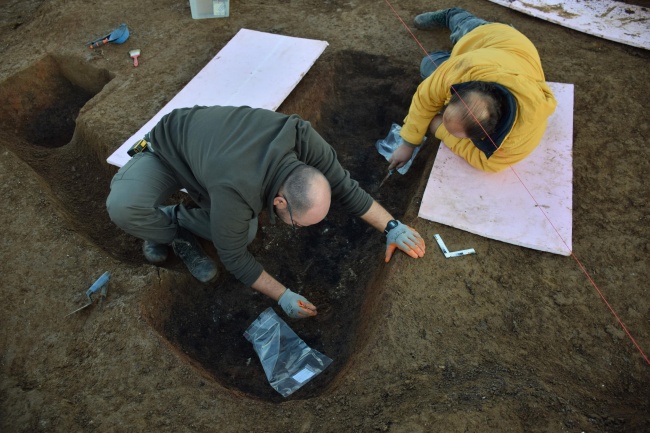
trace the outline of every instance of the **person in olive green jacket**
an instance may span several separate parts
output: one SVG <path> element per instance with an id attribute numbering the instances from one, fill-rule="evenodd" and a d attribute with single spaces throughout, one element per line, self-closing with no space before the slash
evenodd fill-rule
<path id="1" fill-rule="evenodd" d="M 316 315 L 316 307 L 303 296 L 289 289 L 266 271 L 247 249 L 258 229 L 258 215 L 266 208 L 273 224 L 276 217 L 295 228 L 316 224 L 326 217 L 332 199 L 336 200 L 349 212 L 387 235 L 385 260 L 389 261 L 397 247 L 415 259 L 424 255 L 425 243 L 416 231 L 396 220 L 352 179 L 349 172 L 341 166 L 332 147 L 307 122 L 296 115 L 286 115 L 268 110 L 245 107 L 195 107 L 174 110 L 162 118 L 147 135 L 145 150 L 136 154 L 114 176 L 107 202 L 107 210 L 112 221 L 126 232 L 143 240 L 143 252 L 147 260 L 155 264 L 165 262 L 169 245 L 197 279 L 207 283 L 215 280 L 218 275 L 216 264 L 200 247 L 194 235 L 213 241 L 223 266 L 243 283 L 277 301 L 288 316 L 296 318 Z M 163 202 L 180 189 L 185 189 L 197 206 L 192 208 L 181 205 L 160 206 Z"/>
<path id="2" fill-rule="evenodd" d="M 428 132 L 439 139 L 454 152 L 476 168 L 488 172 L 498 172 L 524 159 L 538 146 L 546 128 L 548 118 L 554 111 L 557 103 L 546 82 L 539 55 L 531 41 L 511 26 L 485 21 L 460 8 L 453 8 L 417 15 L 413 22 L 418 29 L 447 28 L 451 29 L 452 52 L 434 51 L 423 59 L 420 70 L 424 80 L 417 89 L 400 133 L 403 141 L 390 158 L 390 169 L 399 168 L 409 161 L 416 146 Z"/>

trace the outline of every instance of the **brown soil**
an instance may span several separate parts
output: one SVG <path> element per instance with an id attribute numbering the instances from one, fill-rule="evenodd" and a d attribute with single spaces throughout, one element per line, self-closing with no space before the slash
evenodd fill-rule
<path id="1" fill-rule="evenodd" d="M 649 364 L 641 352 L 650 353 L 650 314 L 646 282 L 650 280 L 649 161 L 649 52 L 585 35 L 480 0 L 457 3 L 487 20 L 511 23 L 530 37 L 540 50 L 548 81 L 575 83 L 573 259 L 504 244 L 421 219 L 416 215 L 438 142 L 429 143 L 407 176 L 394 176 L 377 192 L 386 165 L 372 145 L 403 117 L 418 81 L 418 65 L 423 53 L 384 1 L 231 1 L 231 18 L 192 21 L 187 1 L 136 2 L 6 1 L 0 9 L 0 193 L 5 209 L 0 215 L 0 432 L 125 432 L 129 431 L 268 432 L 430 432 L 435 431 L 650 432 Z M 325 222 L 293 235 L 288 227 L 268 225 L 265 215 L 252 249 L 267 270 L 320 306 L 317 318 L 287 323 L 311 346 L 335 360 L 324 373 L 285 400 L 271 388 L 243 331 L 265 308 L 277 306 L 223 272 L 219 281 L 208 286 L 195 282 L 176 258 L 157 268 L 142 261 L 139 241 L 121 232 L 109 220 L 103 206 L 114 169 L 104 160 L 172 98 L 241 28 L 329 41 L 329 47 L 278 111 L 306 117 L 335 146 L 345 168 L 392 213 L 415 227 L 429 243 L 426 257 L 416 261 L 401 254 L 383 265 L 383 236 L 335 206 Z M 66 318 L 66 314 L 83 304 L 85 289 L 106 270 L 113 272 L 106 301 Z M 90 51 L 84 44 L 122 23 L 127 23 L 132 34 L 126 43 Z M 406 24 L 418 13 L 452 5 L 432 0 L 392 3 Z M 450 48 L 447 31 L 413 32 L 428 50 Z M 438 232 L 452 249 L 474 247 L 478 255 L 446 260 L 432 238 Z M 637 342 L 637 348 L 599 294 L 599 290 Z M 128 50 L 141 48 L 140 66 L 134 69 Z"/>

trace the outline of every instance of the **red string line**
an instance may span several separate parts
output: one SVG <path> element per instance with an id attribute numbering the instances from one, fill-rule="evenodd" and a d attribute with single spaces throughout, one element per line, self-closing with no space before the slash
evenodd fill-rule
<path id="1" fill-rule="evenodd" d="M 515 175 L 533 201 L 549 223 L 583 273 L 598 293 L 601 298 L 647 363 L 650 365 L 650 361 L 642 349 L 629 331 L 588 272 L 560 234 L 558 230 L 532 194 L 512 165 L 508 164 L 509 167 Z M 437 67 L 439 66 L 433 59 L 409 27 L 400 16 L 389 1 L 390 0 L 384 0 L 401 23 L 433 64 Z M 465 106 L 465 107 L 495 147 L 497 153 L 500 149 L 487 132 L 469 107 L 457 92 L 452 84 L 451 88 L 456 94 Z"/>

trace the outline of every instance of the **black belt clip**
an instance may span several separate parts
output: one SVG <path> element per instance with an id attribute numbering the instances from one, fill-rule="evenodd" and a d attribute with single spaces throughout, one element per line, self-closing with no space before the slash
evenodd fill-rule
<path id="1" fill-rule="evenodd" d="M 131 157 L 132 157 L 137 154 L 148 150 L 149 143 L 145 140 L 144 139 L 140 139 L 129 149 L 127 153 Z"/>

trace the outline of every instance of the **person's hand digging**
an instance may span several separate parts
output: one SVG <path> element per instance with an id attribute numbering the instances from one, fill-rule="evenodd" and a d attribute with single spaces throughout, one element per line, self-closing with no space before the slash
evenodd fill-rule
<path id="1" fill-rule="evenodd" d="M 414 151 L 415 147 L 404 142 L 397 147 L 391 156 L 389 160 L 389 170 L 396 168 L 400 168 L 406 164 L 411 158 Z"/>
<path id="2" fill-rule="evenodd" d="M 418 232 L 398 221 L 397 220 L 397 225 L 390 230 L 387 234 L 387 244 L 385 257 L 385 261 L 389 262 L 395 250 L 398 248 L 413 258 L 423 257 L 425 253 L 425 242 Z"/>
<path id="3" fill-rule="evenodd" d="M 304 297 L 294 292 L 287 288 L 278 301 L 278 303 L 287 315 L 291 318 L 304 318 L 314 316 L 317 314 L 316 307 L 312 304 Z"/>

